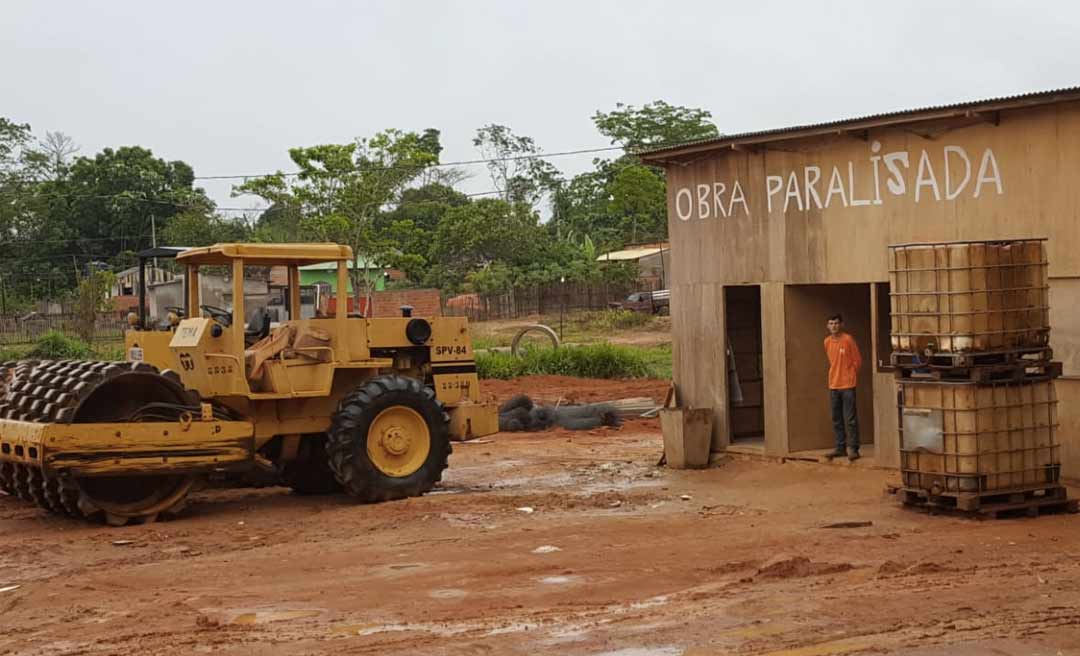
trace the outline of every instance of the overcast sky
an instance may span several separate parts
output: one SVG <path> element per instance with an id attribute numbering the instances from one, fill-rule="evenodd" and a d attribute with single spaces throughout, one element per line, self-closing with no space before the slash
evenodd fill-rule
<path id="1" fill-rule="evenodd" d="M 31 124 L 37 134 L 56 129 L 72 136 L 88 156 L 107 146 L 142 145 L 165 159 L 182 159 L 193 165 L 197 175 L 254 174 L 289 168 L 288 147 L 349 140 L 386 128 L 442 130 L 443 161 L 476 158 L 471 139 L 477 126 L 498 122 L 534 138 L 546 152 L 607 145 L 589 119 L 596 110 L 611 110 L 617 102 L 639 105 L 656 99 L 710 110 L 721 132 L 729 133 L 1080 84 L 1080 4 L 1069 2 L 788 2 L 570 1 L 372 1 L 186 0 L 182 2 L 5 0 L 0 7 L 0 115 Z M 230 199 L 228 182 L 202 183 L 221 206 L 255 206 L 256 199 Z M 471 167 L 476 176 L 461 186 L 470 192 L 492 188 L 482 167 Z M 590 157 L 552 159 L 566 173 L 589 166 Z"/>

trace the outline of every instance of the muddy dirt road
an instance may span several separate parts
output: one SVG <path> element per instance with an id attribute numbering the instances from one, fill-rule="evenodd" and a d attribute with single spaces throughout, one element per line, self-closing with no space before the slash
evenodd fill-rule
<path id="1" fill-rule="evenodd" d="M 50 516 L 9 498 L 0 499 L 0 654 L 610 654 L 625 656 L 729 653 L 804 656 L 831 654 L 1067 654 L 1080 652 L 1080 515 L 980 522 L 905 512 L 884 490 L 893 473 L 849 467 L 726 459 L 709 471 L 677 472 L 655 467 L 661 441 L 656 421 L 635 421 L 621 428 L 582 434 L 498 434 L 491 443 L 457 446 L 442 490 L 420 499 L 361 507 L 339 497 L 297 497 L 280 488 L 199 492 L 182 520 L 113 530 Z M 859 528 L 822 528 L 843 521 L 873 523 Z"/>

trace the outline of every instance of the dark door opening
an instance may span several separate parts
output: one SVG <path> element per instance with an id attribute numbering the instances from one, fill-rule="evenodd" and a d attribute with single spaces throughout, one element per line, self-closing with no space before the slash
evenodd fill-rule
<path id="1" fill-rule="evenodd" d="M 726 332 L 728 348 L 727 358 L 729 395 L 730 441 L 735 444 L 764 446 L 764 413 L 763 388 L 761 299 L 760 286 L 734 286 L 724 288 L 725 302 Z"/>
<path id="2" fill-rule="evenodd" d="M 874 351 L 872 334 L 875 329 L 871 311 L 872 284 L 866 283 L 855 284 L 827 284 L 789 285 L 785 287 L 786 376 L 789 425 L 788 448 L 789 453 L 832 450 L 835 443 L 832 425 L 827 381 L 828 363 L 823 344 L 827 332 L 826 323 L 828 317 L 839 312 L 843 317 L 845 330 L 855 338 L 864 362 L 858 376 L 857 405 L 860 438 L 864 458 L 872 459 L 874 438 L 873 385 L 876 355 Z"/>

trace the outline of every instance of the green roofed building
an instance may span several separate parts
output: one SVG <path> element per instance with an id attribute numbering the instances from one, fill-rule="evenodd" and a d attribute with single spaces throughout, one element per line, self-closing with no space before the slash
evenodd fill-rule
<path id="1" fill-rule="evenodd" d="M 326 262 L 299 267 L 301 285 L 325 284 L 330 286 L 331 291 L 336 293 L 336 262 Z M 356 261 L 348 266 L 351 270 L 355 267 L 362 269 L 367 268 L 369 278 L 374 284 L 374 290 L 380 291 L 385 289 L 387 274 L 386 268 L 366 261 L 358 255 Z M 350 278 L 348 293 L 352 294 L 352 283 Z"/>

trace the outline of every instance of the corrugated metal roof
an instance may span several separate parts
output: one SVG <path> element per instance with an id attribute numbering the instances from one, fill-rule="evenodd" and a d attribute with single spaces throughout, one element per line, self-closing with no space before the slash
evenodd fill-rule
<path id="1" fill-rule="evenodd" d="M 637 260 L 647 256 L 659 254 L 663 251 L 671 249 L 656 247 L 650 247 L 646 248 L 634 248 L 615 251 L 598 256 L 596 261 L 622 261 Z"/>
<path id="2" fill-rule="evenodd" d="M 355 257 L 355 265 L 351 262 L 347 262 L 347 269 L 358 268 L 363 268 L 380 270 L 384 267 L 379 266 L 372 261 L 367 260 L 361 256 Z M 338 262 L 331 261 L 307 265 L 298 267 L 301 271 L 322 270 L 336 270 Z"/>
<path id="3" fill-rule="evenodd" d="M 645 157 L 679 150 L 690 147 L 714 144 L 720 146 L 731 142 L 768 137 L 775 137 L 775 139 L 761 139 L 764 141 L 781 139 L 794 136 L 792 133 L 830 128 L 841 129 L 848 126 L 865 122 L 907 117 L 912 121 L 920 120 L 922 115 L 953 110 L 975 110 L 985 106 L 1003 103 L 1035 101 L 1030 104 L 1045 104 L 1073 99 L 1080 94 L 1080 85 L 1058 89 L 1041 91 L 1015 95 L 887 112 L 812 124 L 806 124 L 734 134 L 724 134 L 719 137 L 696 140 L 674 145 L 636 151 L 634 154 Z M 1058 98 L 1064 95 L 1072 96 L 1069 98 Z"/>

